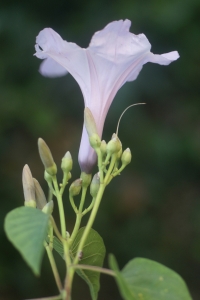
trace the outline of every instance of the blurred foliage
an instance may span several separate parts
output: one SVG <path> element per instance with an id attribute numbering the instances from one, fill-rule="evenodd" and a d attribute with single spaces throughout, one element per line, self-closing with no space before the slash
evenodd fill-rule
<path id="1" fill-rule="evenodd" d="M 37 0 L 33 1 L 17 0 L 3 0 L 0 4 L 0 155 L 1 162 L 0 211 L 0 299 L 5 300 L 30 298 L 52 295 L 57 293 L 47 258 L 44 259 L 41 278 L 35 278 L 20 256 L 8 241 L 3 230 L 4 217 L 8 211 L 24 204 L 21 182 L 21 171 L 25 163 L 29 164 L 33 174 L 47 191 L 43 178 L 43 170 L 37 151 L 37 138 L 42 136 L 49 145 L 58 164 L 67 149 L 73 154 L 74 162 L 73 179 L 77 178 L 80 172 L 77 161 L 77 156 L 83 121 L 83 101 L 79 87 L 70 75 L 56 79 L 43 78 L 38 72 L 40 61 L 33 56 L 35 37 L 45 27 L 51 27 L 62 35 L 64 39 L 75 42 L 83 47 L 87 46 L 94 32 L 101 29 L 112 20 L 129 18 L 132 22 L 131 31 L 136 34 L 144 32 L 150 41 L 153 53 L 163 53 L 175 50 L 179 51 L 181 58 L 167 67 L 150 64 L 145 65 L 137 80 L 126 84 L 118 93 L 107 117 L 104 133 L 104 138 L 108 140 L 115 130 L 118 118 L 123 110 L 132 103 L 143 102 L 148 104 L 130 109 L 122 120 L 119 131 L 119 136 L 125 148 L 129 146 L 133 154 L 132 164 L 108 188 L 94 227 L 103 237 L 108 253 L 115 253 L 121 268 L 130 259 L 138 256 L 156 260 L 178 272 L 186 281 L 194 299 L 200 299 L 200 189 L 199 185 L 200 155 L 200 108 L 199 104 L 200 52 L 200 4 L 199 0 L 157 0 L 107 1 L 103 0 L 71 1 Z M 99 299 L 120 299 L 113 279 L 102 275 L 102 287 Z M 89 300 L 87 286 L 77 278 L 74 287 L 74 299 Z M 73 225 L 74 215 L 66 200 L 66 208 L 69 228 Z M 57 257 L 58 262 L 64 274 L 63 262 Z M 76 289 L 76 283 L 81 285 Z"/>

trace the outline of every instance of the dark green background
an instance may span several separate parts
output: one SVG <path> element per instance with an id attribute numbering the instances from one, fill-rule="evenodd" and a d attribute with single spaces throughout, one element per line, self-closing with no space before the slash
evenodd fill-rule
<path id="1" fill-rule="evenodd" d="M 167 67 L 153 64 L 145 65 L 137 80 L 127 84 L 119 91 L 109 112 L 105 126 L 104 137 L 107 141 L 115 130 L 120 113 L 129 105 L 138 102 L 146 102 L 146 106 L 140 106 L 130 109 L 122 120 L 118 134 L 125 148 L 130 146 L 133 156 L 132 163 L 108 188 L 94 227 L 104 239 L 108 253 L 115 253 L 121 268 L 129 259 L 139 256 L 156 260 L 177 271 L 186 281 L 194 299 L 200 299 L 200 129 L 199 81 L 200 77 L 200 0 L 177 0 L 113 1 L 109 0 L 69 1 L 38 0 L 32 1 L 18 0 L 0 2 L 0 170 L 1 174 L 0 195 L 0 300 L 23 299 L 53 295 L 57 292 L 46 257 L 43 262 L 41 279 L 35 278 L 18 253 L 6 239 L 3 229 L 4 217 L 8 211 L 23 204 L 23 193 L 21 183 L 21 174 L 24 164 L 28 163 L 34 176 L 39 180 L 45 191 L 47 190 L 43 177 L 43 170 L 37 151 L 37 137 L 43 137 L 49 145 L 58 165 L 62 157 L 67 150 L 71 151 L 74 161 L 73 179 L 78 178 L 80 172 L 77 160 L 77 156 L 83 121 L 83 99 L 78 85 L 70 75 L 55 79 L 43 78 L 38 72 L 39 60 L 33 56 L 36 35 L 45 27 L 52 27 L 65 39 L 76 43 L 83 47 L 87 47 L 94 32 L 101 29 L 110 21 L 128 18 L 132 21 L 131 31 L 137 34 L 143 32 L 148 37 L 154 53 L 164 53 L 175 50 L 179 51 L 181 58 Z M 102 289 L 99 296 L 99 300 L 120 299 L 113 279 L 103 275 L 101 279 Z M 89 300 L 88 288 L 77 279 L 74 286 L 74 299 Z M 66 197 L 65 202 L 69 231 L 73 228 L 74 216 Z M 63 261 L 56 257 L 63 273 Z"/>

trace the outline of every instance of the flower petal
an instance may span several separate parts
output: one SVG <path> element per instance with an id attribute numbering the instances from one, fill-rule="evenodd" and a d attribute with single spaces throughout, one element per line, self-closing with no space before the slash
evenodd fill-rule
<path id="1" fill-rule="evenodd" d="M 150 53 L 148 57 L 148 62 L 157 63 L 161 65 L 168 65 L 172 62 L 176 60 L 180 57 L 177 51 L 173 51 L 171 52 L 159 55 L 157 54 Z"/>
<path id="2" fill-rule="evenodd" d="M 36 51 L 35 55 L 39 58 L 43 59 L 44 58 L 49 58 L 53 60 L 58 64 L 68 71 L 76 80 L 80 86 L 81 89 L 84 96 L 84 98 L 89 97 L 90 92 L 89 88 L 91 84 L 90 72 L 87 58 L 86 51 L 78 46 L 74 43 L 71 43 L 63 40 L 54 30 L 50 28 L 46 28 L 40 32 L 36 39 Z M 46 73 L 45 65 L 40 69 Z M 50 76 L 53 76 L 50 71 L 47 66 Z M 65 74 L 61 69 L 58 75 L 61 76 L 61 71 Z"/>
<path id="3" fill-rule="evenodd" d="M 64 68 L 54 60 L 51 58 L 46 58 L 41 64 L 39 70 L 39 71 L 43 76 L 48 77 L 57 77 L 66 75 L 68 73 L 66 69 Z"/>
<path id="4" fill-rule="evenodd" d="M 148 40 L 144 34 L 135 35 L 135 34 L 129 32 L 131 24 L 130 20 L 121 20 L 115 21 L 110 23 L 102 30 L 95 33 L 92 38 L 88 49 L 92 50 L 97 54 L 99 53 L 107 59 L 112 61 L 117 64 L 121 63 L 125 56 L 126 57 L 135 56 L 140 55 L 145 52 L 150 51 L 151 46 Z"/>

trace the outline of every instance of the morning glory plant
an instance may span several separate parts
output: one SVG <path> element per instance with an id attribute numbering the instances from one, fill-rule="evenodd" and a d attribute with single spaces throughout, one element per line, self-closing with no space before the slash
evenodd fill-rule
<path id="1" fill-rule="evenodd" d="M 78 158 L 81 171 L 80 178 L 72 179 L 73 160 L 71 154 L 68 150 L 61 160 L 61 167 L 63 174 L 62 182 L 58 184 L 57 175 L 57 166 L 49 148 L 43 139 L 39 138 L 38 143 L 39 154 L 44 167 L 44 177 L 50 190 L 47 198 L 39 183 L 33 176 L 29 167 L 25 165 L 22 175 L 22 179 L 25 201 L 23 206 L 9 212 L 5 220 L 5 230 L 9 239 L 21 254 L 34 273 L 39 276 L 43 254 L 46 250 L 58 290 L 58 295 L 43 299 L 72 300 L 73 282 L 76 273 L 88 284 L 92 300 L 97 300 L 100 287 L 100 274 L 102 273 L 115 278 L 120 294 L 124 300 L 169 300 L 173 299 L 188 300 L 192 299 L 186 285 L 180 276 L 168 268 L 156 262 L 142 258 L 135 258 L 128 262 L 123 269 L 119 270 L 116 259 L 113 255 L 109 255 L 109 269 L 103 267 L 106 250 L 102 237 L 93 228 L 95 219 L 106 188 L 126 167 L 131 161 L 131 151 L 128 147 L 124 151 L 117 130 L 108 142 L 102 140 L 102 136 L 105 119 L 111 104 L 117 92 L 125 83 L 136 79 L 144 64 L 149 62 L 167 65 L 179 58 L 179 53 L 175 51 L 160 55 L 151 53 L 151 45 L 144 34 L 135 35 L 129 32 L 131 22 L 127 20 L 110 22 L 104 29 L 95 33 L 92 38 L 89 47 L 84 49 L 73 43 L 65 41 L 51 28 L 44 28 L 36 38 L 35 56 L 43 60 L 39 70 L 43 76 L 52 77 L 64 76 L 69 72 L 79 84 L 83 95 L 85 105 L 83 129 Z M 68 195 L 70 204 L 75 215 L 75 223 L 72 232 L 68 231 L 63 202 L 64 194 L 69 184 Z M 65 278 L 61 278 L 54 257 L 55 250 L 59 254 L 66 268 Z M 57 202 L 61 224 L 56 224 L 53 215 L 53 209 Z M 89 213 L 88 221 L 85 227 L 81 227 L 82 218 Z M 91 199 L 89 205 L 85 205 L 86 197 Z M 93 174 L 94 165 L 98 167 L 98 172 Z"/>

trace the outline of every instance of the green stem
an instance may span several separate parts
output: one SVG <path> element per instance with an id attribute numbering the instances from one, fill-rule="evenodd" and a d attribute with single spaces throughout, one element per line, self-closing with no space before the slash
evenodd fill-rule
<path id="1" fill-rule="evenodd" d="M 121 172 L 126 166 L 127 165 L 123 165 L 119 168 L 121 169 L 119 169 L 111 175 L 113 176 L 114 177 L 121 173 Z"/>
<path id="2" fill-rule="evenodd" d="M 82 251 L 90 230 L 93 224 L 97 214 L 101 201 L 102 197 L 111 173 L 114 167 L 116 160 L 116 155 L 115 153 L 112 157 L 111 162 L 106 175 L 105 179 L 104 180 L 102 175 L 101 178 L 100 187 L 96 197 L 93 208 L 83 234 L 80 241 L 77 251 L 76 255 L 73 261 L 73 265 L 77 264 L 79 260 L 79 255 L 80 251 Z M 71 265 L 67 265 L 69 266 L 66 279 L 65 282 L 65 290 L 67 294 L 67 296 L 66 300 L 71 300 L 71 291 L 73 279 L 75 271 L 75 269 L 71 267 L 73 266 Z M 103 167 L 102 162 L 100 157 L 99 165 L 100 170 L 103 175 Z M 100 156 L 99 152 L 97 153 L 99 158 Z M 77 224 L 76 229 L 77 231 L 78 226 Z M 81 220 L 77 221 L 78 222 Z"/>
<path id="3" fill-rule="evenodd" d="M 74 201 L 73 197 L 69 194 L 69 197 L 71 205 L 75 213 L 78 214 L 78 209 L 75 204 Z"/>
<path id="4" fill-rule="evenodd" d="M 67 182 L 69 171 L 68 173 L 64 172 L 63 171 L 63 176 L 64 174 L 62 184 L 60 191 L 61 196 L 62 195 L 66 186 L 68 182 Z"/>
<path id="5" fill-rule="evenodd" d="M 61 242 L 65 241 L 64 240 L 59 231 L 53 217 L 51 216 L 50 216 L 52 224 L 54 231 Z"/>
<path id="6" fill-rule="evenodd" d="M 77 264 L 78 262 L 78 255 L 81 250 L 82 250 L 88 235 L 91 228 L 94 222 L 102 197 L 106 186 L 105 184 L 100 184 L 100 186 L 95 202 L 91 213 L 87 224 L 86 226 L 83 234 L 79 244 L 76 256 L 74 259 L 73 264 Z"/>
<path id="7" fill-rule="evenodd" d="M 95 198 L 93 198 L 91 203 L 88 208 L 87 208 L 82 212 L 82 216 L 83 216 L 87 213 L 93 208 L 94 204 Z"/>
<path id="8" fill-rule="evenodd" d="M 51 251 L 53 248 L 53 228 L 52 223 L 49 229 L 49 245 Z"/>
<path id="9" fill-rule="evenodd" d="M 100 174 L 100 183 L 103 183 L 104 178 L 103 175 L 103 170 L 104 166 L 102 162 L 102 154 L 100 148 L 99 148 L 95 149 L 95 150 L 97 154 L 98 160 L 98 166 Z"/>
<path id="10" fill-rule="evenodd" d="M 70 244 L 72 243 L 74 239 L 77 234 L 78 230 L 79 230 L 83 214 L 82 213 L 83 208 L 85 201 L 86 194 L 87 190 L 87 187 L 83 187 L 82 190 L 81 200 L 80 203 L 79 208 L 76 213 L 76 220 L 74 228 L 70 238 Z"/>
<path id="11" fill-rule="evenodd" d="M 56 196 L 56 192 L 54 190 L 52 183 L 52 181 L 46 180 L 47 183 L 49 188 L 48 202 L 52 200 L 52 195 Z"/>
<path id="12" fill-rule="evenodd" d="M 53 198 L 53 193 L 52 189 L 49 188 L 48 197 L 48 202 L 50 202 Z"/>
<path id="13" fill-rule="evenodd" d="M 80 241 L 77 252 L 76 256 L 73 261 L 73 265 L 75 265 L 78 263 L 79 259 L 78 254 L 79 256 L 80 251 L 82 250 L 88 235 L 91 228 L 95 219 L 100 203 L 106 186 L 105 184 L 101 184 L 95 201 L 92 212 L 91 213 L 88 222 L 86 226 L 83 234 Z M 65 290 L 68 296 L 68 293 L 69 295 L 69 299 L 67 296 L 67 299 L 65 300 L 70 300 L 70 296 L 73 279 L 75 271 L 75 269 L 70 266 L 70 269 L 68 269 L 67 277 L 65 283 Z"/>
<path id="14" fill-rule="evenodd" d="M 109 269 L 99 267 L 87 265 L 84 265 L 80 264 L 82 265 L 76 264 L 78 265 L 71 265 L 72 268 L 77 269 L 90 270 L 96 272 L 103 273 L 114 277 L 116 276 L 115 272 Z"/>
<path id="15" fill-rule="evenodd" d="M 85 243 L 90 230 L 93 224 L 96 217 L 103 194 L 111 173 L 114 167 L 116 160 L 117 157 L 116 154 L 113 154 L 112 157 L 111 162 L 106 175 L 103 183 L 100 183 L 100 187 L 97 195 L 95 200 L 93 208 L 83 234 L 80 241 L 77 251 L 76 257 L 74 259 L 73 264 L 77 264 L 78 262 L 78 255 L 82 250 Z"/>
<path id="16" fill-rule="evenodd" d="M 106 158 L 103 164 L 103 169 L 104 171 L 108 163 L 111 156 L 111 154 L 109 153 L 107 153 Z M 107 174 L 107 171 L 106 172 Z"/>
<path id="17" fill-rule="evenodd" d="M 62 236 L 65 240 L 66 234 L 66 228 L 65 217 L 63 204 L 58 185 L 57 180 L 55 176 L 53 176 L 53 182 L 55 190 L 58 203 L 59 212 L 60 218 L 61 228 Z"/>
<path id="18" fill-rule="evenodd" d="M 70 267 L 71 263 L 70 255 L 69 250 L 69 245 L 67 240 L 66 239 L 66 228 L 65 217 L 63 204 L 62 199 L 62 197 L 60 193 L 57 181 L 56 176 L 53 176 L 53 182 L 55 190 L 58 203 L 58 204 L 60 219 L 61 226 L 62 240 L 64 250 L 64 254 L 66 266 L 67 270 Z"/>
<path id="19" fill-rule="evenodd" d="M 68 271 L 65 283 L 66 299 L 67 300 L 71 300 L 71 296 L 72 284 L 75 271 L 75 270 L 70 267 L 68 270 Z"/>
<path id="20" fill-rule="evenodd" d="M 46 243 L 48 242 L 44 242 L 44 245 L 46 249 L 47 253 L 50 263 L 53 273 L 56 283 L 57 286 L 59 291 L 61 292 L 63 289 L 59 274 L 57 268 L 52 252 L 48 244 Z"/>
<path id="21" fill-rule="evenodd" d="M 82 216 L 80 213 L 77 213 L 76 216 L 76 220 L 74 228 L 72 233 L 70 237 L 70 244 L 72 244 L 74 240 L 74 238 L 75 238 L 80 227 Z"/>
<path id="22" fill-rule="evenodd" d="M 107 171 L 104 182 L 105 182 L 106 186 L 110 181 L 109 181 L 111 174 L 111 173 L 115 165 L 116 159 L 117 159 L 117 155 L 115 154 L 113 154 L 111 160 L 111 162 Z"/>
<path id="23" fill-rule="evenodd" d="M 82 190 L 81 201 L 80 202 L 79 209 L 79 213 L 82 213 L 83 208 L 85 201 L 87 189 L 87 187 L 83 187 Z"/>

